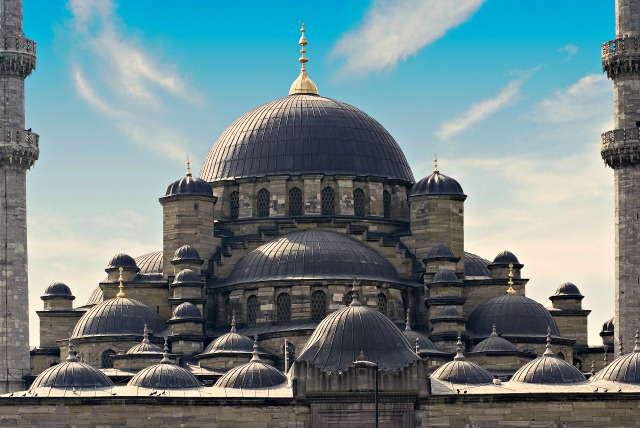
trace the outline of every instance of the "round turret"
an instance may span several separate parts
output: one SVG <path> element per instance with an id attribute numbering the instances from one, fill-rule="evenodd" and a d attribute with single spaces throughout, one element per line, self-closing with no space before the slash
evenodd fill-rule
<path id="1" fill-rule="evenodd" d="M 203 322 L 204 320 L 200 311 L 198 307 L 188 302 L 183 302 L 174 309 L 172 318 L 168 321 L 175 322 L 183 321 L 198 322 Z"/>
<path id="2" fill-rule="evenodd" d="M 171 261 L 172 264 L 180 263 L 201 264 L 204 262 L 200 257 L 197 251 L 192 246 L 188 245 L 184 245 L 175 251 L 174 257 Z"/>

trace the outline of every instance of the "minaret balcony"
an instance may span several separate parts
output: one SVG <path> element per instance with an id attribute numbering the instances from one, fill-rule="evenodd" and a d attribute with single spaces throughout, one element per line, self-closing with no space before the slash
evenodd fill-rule
<path id="1" fill-rule="evenodd" d="M 601 154 L 606 165 L 614 169 L 620 167 L 631 165 L 640 164 L 640 128 L 635 127 L 633 128 L 626 128 L 616 129 L 606 132 L 601 135 Z"/>
<path id="2" fill-rule="evenodd" d="M 26 78 L 35 68 L 36 64 L 36 43 L 32 40 L 28 39 L 21 35 L 8 35 L 0 33 L 0 74 L 9 75 L 16 75 L 22 78 Z"/>
<path id="3" fill-rule="evenodd" d="M 0 140 L 0 162 L 6 162 L 26 165 L 29 169 L 39 157 L 39 135 L 28 130 L 18 130 L 6 128 L 0 128 L 1 135 Z"/>
<path id="4" fill-rule="evenodd" d="M 615 39 L 602 44 L 602 64 L 603 72 L 606 72 L 608 78 L 614 78 L 619 75 L 640 74 L 640 37 L 625 37 Z"/>

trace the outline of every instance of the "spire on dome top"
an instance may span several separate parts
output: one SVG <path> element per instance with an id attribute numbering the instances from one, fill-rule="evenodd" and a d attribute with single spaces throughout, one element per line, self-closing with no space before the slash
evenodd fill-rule
<path id="1" fill-rule="evenodd" d="M 352 297 L 349 306 L 361 306 L 361 304 L 359 301 L 359 289 L 357 286 L 356 277 L 354 274 L 352 277 L 352 291 L 351 289 Z"/>
<path id="2" fill-rule="evenodd" d="M 68 362 L 76 362 L 78 361 L 75 350 L 74 351 L 73 346 L 70 339 L 69 338 L 68 347 L 68 356 L 66 360 Z"/>
<path id="3" fill-rule="evenodd" d="M 640 330 L 637 329 L 636 331 L 635 338 L 635 345 L 633 351 L 634 353 L 640 352 Z"/>
<path id="4" fill-rule="evenodd" d="M 299 40 L 301 56 L 298 61 L 301 63 L 301 69 L 300 74 L 290 87 L 289 95 L 300 94 L 311 94 L 318 95 L 318 90 L 315 84 L 308 76 L 306 70 L 306 64 L 309 60 L 305 56 L 306 51 L 305 47 L 307 44 L 307 40 L 305 36 L 305 24 L 303 23 L 300 30 L 302 34 Z"/>
<path id="5" fill-rule="evenodd" d="M 410 312 L 410 308 L 407 308 L 406 315 L 405 331 L 411 331 L 411 327 L 410 322 L 411 324 Z"/>
<path id="6" fill-rule="evenodd" d="M 255 362 L 260 361 L 258 347 L 258 342 L 257 335 L 254 335 L 254 339 L 252 355 L 251 362 Z"/>
<path id="7" fill-rule="evenodd" d="M 492 331 L 491 335 L 492 337 L 496 337 L 498 336 L 497 332 L 497 328 L 495 324 L 493 324 L 492 327 Z"/>
<path id="8" fill-rule="evenodd" d="M 119 284 L 119 293 L 115 296 L 118 298 L 125 298 L 127 297 L 125 291 L 124 293 L 124 288 L 123 267 L 119 267 L 119 280 L 118 278 Z"/>
<path id="9" fill-rule="evenodd" d="M 465 360 L 465 358 L 462 352 L 463 350 L 463 346 L 460 333 L 459 335 L 458 333 L 457 341 L 456 352 L 456 356 L 454 357 L 454 361 L 461 361 Z"/>
<path id="10" fill-rule="evenodd" d="M 434 154 L 434 168 L 433 173 L 435 174 L 439 174 L 438 165 L 438 163 L 437 154 Z"/>
<path id="11" fill-rule="evenodd" d="M 232 333 L 236 333 L 236 313 L 234 308 L 232 311 L 231 329 L 230 332 Z"/>
<path id="12" fill-rule="evenodd" d="M 514 276 L 513 271 L 513 267 L 514 267 L 513 263 L 510 263 L 509 266 L 509 279 L 508 283 L 509 287 L 507 291 L 507 294 L 514 295 L 516 294 L 516 292 L 513 288 L 514 283 L 513 282 L 513 278 Z"/>
<path id="13" fill-rule="evenodd" d="M 149 344 L 150 344 L 149 335 L 148 325 L 145 322 L 144 326 L 143 335 L 143 339 L 142 343 Z"/>
<path id="14" fill-rule="evenodd" d="M 186 158 L 187 170 L 186 175 L 187 177 L 191 177 L 192 175 L 190 168 L 190 160 L 188 154 Z"/>
<path id="15" fill-rule="evenodd" d="M 172 362 L 169 357 L 170 353 L 169 355 L 168 337 L 165 337 L 164 348 L 163 357 L 160 362 L 162 364 L 172 364 Z"/>
<path id="16" fill-rule="evenodd" d="M 551 331 L 550 327 L 548 327 L 547 332 L 547 337 L 546 342 L 547 340 L 546 347 L 546 351 L 542 354 L 545 356 L 549 357 L 553 357 L 555 356 L 552 350 L 551 349 Z"/>

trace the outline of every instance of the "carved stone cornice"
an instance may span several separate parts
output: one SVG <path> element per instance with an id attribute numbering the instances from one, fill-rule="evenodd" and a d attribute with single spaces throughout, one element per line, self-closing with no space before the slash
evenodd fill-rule
<path id="1" fill-rule="evenodd" d="M 614 169 L 626 166 L 640 164 L 640 128 L 627 128 L 625 129 L 617 129 L 603 133 L 601 136 L 602 141 L 601 150 L 601 155 L 606 165 Z"/>
<path id="2" fill-rule="evenodd" d="M 16 75 L 20 77 L 25 78 L 36 68 L 36 43 L 22 36 L 17 36 L 13 35 L 9 36 L 0 33 L 0 75 Z"/>
<path id="3" fill-rule="evenodd" d="M 39 156 L 39 135 L 29 131 L 4 128 L 0 129 L 0 163 L 6 163 L 26 166 L 27 168 L 31 168 Z"/>
<path id="4" fill-rule="evenodd" d="M 608 78 L 613 78 L 623 75 L 636 75 L 640 74 L 640 39 L 637 37 L 625 37 L 609 41 L 602 44 L 602 64 L 603 72 L 607 73 Z"/>

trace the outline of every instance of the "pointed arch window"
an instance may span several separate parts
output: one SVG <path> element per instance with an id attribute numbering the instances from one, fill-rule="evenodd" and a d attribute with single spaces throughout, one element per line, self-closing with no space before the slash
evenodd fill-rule
<path id="1" fill-rule="evenodd" d="M 386 189 L 383 193 L 383 212 L 384 218 L 389 219 L 391 218 L 391 195 Z"/>
<path id="2" fill-rule="evenodd" d="M 311 298 L 311 321 L 320 321 L 325 317 L 326 313 L 326 294 L 322 291 L 319 290 L 312 293 Z"/>
<path id="3" fill-rule="evenodd" d="M 321 214 L 330 216 L 335 214 L 335 193 L 333 188 L 328 186 L 322 189 L 321 196 Z"/>
<path id="4" fill-rule="evenodd" d="M 365 194 L 363 190 L 357 187 L 353 192 L 354 206 L 354 213 L 356 217 L 365 217 Z"/>
<path id="5" fill-rule="evenodd" d="M 113 368 L 113 356 L 117 354 L 114 350 L 110 349 L 108 349 L 102 353 L 101 360 L 101 367 L 104 368 Z"/>
<path id="6" fill-rule="evenodd" d="M 276 319 L 277 323 L 287 323 L 291 322 L 291 296 L 287 293 L 282 293 L 278 295 L 276 303 Z"/>
<path id="7" fill-rule="evenodd" d="M 385 294 L 383 293 L 379 293 L 378 296 L 378 309 L 382 314 L 387 315 L 387 298 Z"/>
<path id="8" fill-rule="evenodd" d="M 264 188 L 259 190 L 257 197 L 257 217 L 269 217 L 270 194 L 268 190 Z"/>
<path id="9" fill-rule="evenodd" d="M 302 193 L 301 189 L 297 187 L 293 187 L 289 192 L 289 216 L 298 216 L 303 215 Z"/>
<path id="10" fill-rule="evenodd" d="M 239 192 L 237 191 L 233 191 L 229 196 L 230 214 L 230 218 L 233 219 L 237 219 L 239 216 Z"/>
<path id="11" fill-rule="evenodd" d="M 246 318 L 247 325 L 251 326 L 255 325 L 257 321 L 258 311 L 258 300 L 255 295 L 251 295 L 247 300 L 247 320 Z"/>

